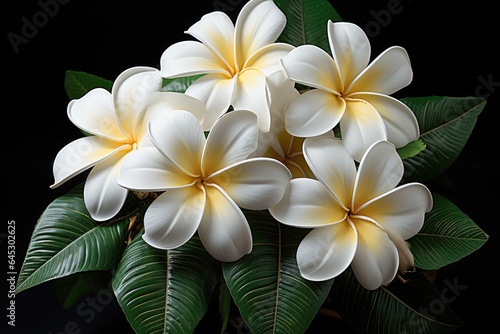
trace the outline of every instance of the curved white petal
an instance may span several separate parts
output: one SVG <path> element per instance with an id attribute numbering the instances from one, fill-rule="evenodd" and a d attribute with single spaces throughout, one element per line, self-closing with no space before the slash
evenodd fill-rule
<path id="1" fill-rule="evenodd" d="M 355 212 L 365 203 L 395 188 L 401 180 L 404 172 L 404 168 L 403 163 L 393 144 L 387 141 L 378 141 L 369 147 L 361 160 L 358 170 L 358 175 L 354 191 L 352 208 Z"/>
<path id="2" fill-rule="evenodd" d="M 318 89 L 313 89 L 302 94 L 290 104 L 285 115 L 285 122 L 286 130 L 291 134 L 297 137 L 311 137 L 323 134 L 333 129 L 343 117 L 345 109 L 345 101 L 341 98 L 331 93 Z"/>
<path id="3" fill-rule="evenodd" d="M 369 290 L 373 290 L 379 288 L 380 286 L 389 284 L 394 278 L 397 272 L 398 266 L 398 253 L 395 246 L 384 231 L 375 224 L 361 219 L 353 219 L 358 235 L 358 245 L 355 256 L 351 264 L 354 274 L 360 284 L 365 288 Z"/>
<path id="4" fill-rule="evenodd" d="M 407 183 L 373 200 L 356 212 L 356 214 L 367 216 L 373 219 L 384 228 L 400 235 L 405 240 L 412 237 L 422 228 L 426 213 L 432 209 L 433 203 L 432 196 L 428 188 L 419 183 Z"/>
<path id="5" fill-rule="evenodd" d="M 119 186 L 116 182 L 120 172 L 122 159 L 127 154 L 124 152 L 120 152 L 94 166 L 87 177 L 84 188 L 84 199 L 87 209 L 94 220 L 99 221 L 104 221 L 112 218 L 120 211 L 127 197 L 128 190 Z"/>
<path id="6" fill-rule="evenodd" d="M 197 22 L 190 27 L 186 32 L 200 41 L 205 45 L 213 52 L 218 55 L 228 68 L 234 68 L 234 36 L 235 32 L 234 25 L 230 18 L 224 12 L 213 12 L 205 15 Z"/>
<path id="7" fill-rule="evenodd" d="M 118 184 L 125 188 L 136 191 L 144 191 L 153 192 L 164 191 L 168 189 L 189 185 L 194 182 L 193 178 L 186 174 L 167 158 L 163 155 L 154 147 L 146 147 L 141 149 L 131 152 L 123 159 L 120 175 L 117 180 Z"/>
<path id="8" fill-rule="evenodd" d="M 212 74 L 208 74 L 198 79 L 189 86 L 185 93 L 202 101 L 206 107 L 206 114 L 203 123 L 203 127 L 204 131 L 210 131 L 215 123 L 221 116 L 227 112 L 231 104 L 237 80 L 237 76 L 229 78 L 223 75 Z"/>
<path id="9" fill-rule="evenodd" d="M 275 43 L 264 46 L 260 49 L 249 58 L 247 60 L 243 68 L 256 68 L 260 70 L 264 75 L 269 76 L 275 72 L 283 70 L 280 60 L 284 58 L 290 51 L 294 49 L 294 46 L 284 43 Z"/>
<path id="10" fill-rule="evenodd" d="M 274 218 L 283 224 L 297 227 L 310 228 L 334 224 L 343 221 L 347 217 L 347 213 L 340 205 L 324 185 L 319 181 L 307 178 L 297 178 L 291 180 L 285 192 L 281 201 L 276 205 L 269 208 L 269 211 Z"/>
<path id="11" fill-rule="evenodd" d="M 335 277 L 342 273 L 351 263 L 356 251 L 358 237 L 355 229 L 346 222 L 329 226 L 313 229 L 301 242 L 297 251 L 297 263 L 302 276 L 307 279 L 313 281 L 324 281 Z"/>
<path id="12" fill-rule="evenodd" d="M 236 110 L 222 116 L 214 126 L 208 136 L 202 158 L 202 169 L 204 177 L 207 178 L 212 174 L 219 170 L 246 159 L 257 147 L 258 137 L 257 116 L 251 112 L 244 110 Z"/>
<path id="13" fill-rule="evenodd" d="M 387 134 L 383 120 L 374 107 L 365 101 L 361 100 L 354 100 L 348 99 L 346 105 L 346 110 L 340 122 L 343 144 L 353 158 L 357 161 L 359 161 L 364 153 L 374 142 L 387 139 Z"/>
<path id="14" fill-rule="evenodd" d="M 286 17 L 272 0 L 255 0 L 247 2 L 239 13 L 235 26 L 235 49 L 237 64 L 241 67 L 248 58 L 258 50 L 267 45 L 275 42 L 283 30 L 286 24 Z"/>
<path id="15" fill-rule="evenodd" d="M 115 81 L 112 88 L 112 94 L 114 106 L 116 113 L 123 131 L 132 134 L 133 127 L 138 115 L 140 114 L 146 102 L 152 93 L 161 91 L 162 79 L 157 68 L 137 66 L 127 69 L 120 74 Z"/>
<path id="16" fill-rule="evenodd" d="M 148 134 L 147 130 L 149 121 L 155 122 L 155 117 L 164 113 L 167 113 L 176 110 L 181 110 L 188 111 L 196 117 L 200 123 L 203 122 L 206 111 L 203 102 L 191 96 L 182 93 L 172 92 L 157 92 L 159 93 L 152 94 L 141 116 L 137 121 L 134 128 L 134 136 L 137 142 L 137 148 L 140 148 L 144 146 L 152 146 L 148 140 Z"/>
<path id="17" fill-rule="evenodd" d="M 155 146 L 169 159 L 181 169 L 193 176 L 201 176 L 201 171 L 200 166 L 203 150 L 206 140 L 200 123 L 194 115 L 186 111 L 181 110 L 177 110 L 159 115 L 153 121 L 149 123 L 149 131 L 151 139 Z"/>
<path id="18" fill-rule="evenodd" d="M 67 114 L 72 123 L 82 130 L 91 134 L 116 141 L 124 141 L 128 139 L 131 134 L 122 132 L 118 119 L 113 106 L 111 94 L 103 88 L 96 88 L 91 90 L 81 98 L 70 101 L 67 108 Z"/>
<path id="19" fill-rule="evenodd" d="M 197 187 L 190 187 L 170 190 L 162 194 L 156 199 L 151 204 L 146 211 L 144 219 L 144 231 L 143 238 L 147 243 L 156 248 L 163 249 L 172 249 L 181 246 L 191 238 L 198 228 L 202 217 L 205 205 L 205 197 L 204 192 Z"/>
<path id="20" fill-rule="evenodd" d="M 405 49 L 400 47 L 395 46 L 388 49 L 378 56 L 353 82 L 350 88 L 347 89 L 346 94 L 356 92 L 372 92 L 389 95 L 405 87 L 410 84 L 413 78 L 413 74 L 409 58 Z"/>
<path id="21" fill-rule="evenodd" d="M 252 236 L 251 231 L 245 216 L 235 203 L 225 194 L 223 190 L 216 186 L 206 186 L 207 200 L 202 220 L 198 230 L 199 237 L 206 250 L 217 260 L 225 262 L 230 262 L 238 260 L 244 255 L 250 253 L 252 249 Z"/>
<path id="22" fill-rule="evenodd" d="M 293 80 L 304 85 L 328 91 L 332 93 L 341 92 L 342 86 L 336 63 L 328 53 L 316 46 L 312 45 L 301 45 L 290 51 L 282 60 L 282 66 L 289 77 Z"/>
<path id="23" fill-rule="evenodd" d="M 275 205 L 280 201 L 291 178 L 290 172 L 285 165 L 274 159 L 268 158 L 253 158 L 235 164 L 205 180 L 208 183 L 215 183 L 225 191 L 238 206 L 244 208 L 252 210 L 263 210 Z"/>
<path id="24" fill-rule="evenodd" d="M 352 94 L 351 97 L 361 99 L 366 101 L 374 107 L 381 116 L 385 125 L 387 133 L 387 140 L 394 144 L 398 148 L 402 147 L 413 141 L 417 140 L 420 136 L 420 131 L 418 122 L 415 115 L 409 107 L 399 100 L 387 95 L 372 93 L 361 93 L 359 94 Z"/>
<path id="25" fill-rule="evenodd" d="M 163 53 L 160 59 L 160 76 L 167 78 L 174 78 L 209 73 L 219 73 L 228 77 L 232 76 L 231 70 L 227 66 L 225 62 L 214 53 L 205 45 L 199 42 L 193 41 L 182 41 L 169 46 Z"/>
<path id="26" fill-rule="evenodd" d="M 345 85 L 351 83 L 366 67 L 369 63 L 371 52 L 371 47 L 368 38 L 362 29 L 357 25 L 347 22 L 336 22 L 328 21 L 328 34 L 330 46 L 332 52 L 333 58 L 337 63 L 342 81 Z"/>
<path id="27" fill-rule="evenodd" d="M 232 104 L 235 110 L 242 109 L 251 111 L 257 115 L 258 125 L 261 130 L 265 132 L 269 131 L 271 119 L 267 86 L 266 79 L 263 73 L 255 68 L 243 71 L 238 78 L 236 88 L 234 92 Z"/>
<path id="28" fill-rule="evenodd" d="M 388 229 L 384 229 L 390 239 L 395 245 L 398 252 L 399 262 L 399 266 L 398 270 L 402 273 L 406 273 L 407 271 L 415 268 L 414 263 L 414 258 L 409 248 L 409 244 L 398 234 Z"/>
<path id="29" fill-rule="evenodd" d="M 350 207 L 356 175 L 356 166 L 354 161 L 344 147 L 341 140 L 331 137 L 321 136 L 319 137 L 310 137 L 305 139 L 303 146 L 304 156 L 310 168 L 313 172 L 317 179 L 327 186 L 331 190 L 333 194 L 346 209 Z"/>
<path id="30" fill-rule="evenodd" d="M 68 144 L 61 149 L 56 156 L 53 166 L 54 183 L 49 187 L 53 189 L 56 188 L 68 180 L 120 151 L 129 151 L 133 148 L 131 145 L 119 143 L 101 138 L 96 136 L 88 136 L 76 140 Z"/>

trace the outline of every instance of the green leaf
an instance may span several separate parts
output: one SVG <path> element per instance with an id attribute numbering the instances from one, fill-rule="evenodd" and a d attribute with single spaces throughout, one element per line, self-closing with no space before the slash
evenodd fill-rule
<path id="1" fill-rule="evenodd" d="M 227 285 L 242 316 L 253 334 L 268 333 L 303 333 L 309 326 L 327 296 L 333 280 L 322 282 L 311 282 L 301 277 L 296 261 L 296 252 L 299 243 L 309 231 L 305 229 L 297 229 L 279 224 L 267 211 L 245 211 L 253 233 L 254 243 L 252 252 L 236 262 L 228 263 L 223 263 L 223 272 Z"/>
<path id="2" fill-rule="evenodd" d="M 209 255 L 196 235 L 181 247 L 168 251 L 154 248 L 145 242 L 142 237 L 142 230 L 127 247 L 112 279 L 112 285 L 118 301 L 127 319 L 137 334 L 174 333 L 191 333 L 207 311 L 214 289 L 220 276 L 220 264 Z"/>
<path id="3" fill-rule="evenodd" d="M 54 279 L 70 275 L 78 272 L 94 270 L 109 270 L 115 268 L 125 244 L 129 217 L 121 217 L 102 223 L 95 222 L 90 216 L 85 206 L 83 196 L 83 186 L 80 185 L 69 193 L 54 200 L 43 212 L 36 225 L 19 275 L 16 292 L 18 293 L 41 283 Z"/>
<path id="4" fill-rule="evenodd" d="M 397 149 L 397 151 L 400 156 L 403 160 L 416 155 L 425 149 L 425 145 L 422 140 L 418 139 L 410 143 L 403 147 Z"/>
<path id="5" fill-rule="evenodd" d="M 334 22 L 343 21 L 339 15 L 327 0 L 275 0 L 276 4 L 285 15 L 287 19 L 287 23 L 284 30 L 278 40 L 278 42 L 288 43 L 295 46 L 310 44 L 317 46 L 329 53 L 331 53 L 328 39 L 327 28 L 328 19 Z"/>
<path id="6" fill-rule="evenodd" d="M 402 99 L 414 112 L 419 123 L 421 135 L 420 139 L 424 142 L 427 148 L 415 156 L 404 160 L 405 169 L 404 182 L 416 181 L 423 182 L 431 179 L 445 171 L 456 159 L 465 145 L 476 123 L 478 117 L 486 104 L 486 100 L 474 97 L 453 97 L 431 96 L 429 97 L 415 97 Z"/>
<path id="7" fill-rule="evenodd" d="M 204 75 L 205 74 L 200 74 L 202 75 L 196 75 L 184 77 L 169 79 L 164 78 L 162 83 L 162 87 L 161 91 L 166 92 L 172 92 L 185 93 L 185 92 L 190 85 L 196 80 Z"/>
<path id="8" fill-rule="evenodd" d="M 345 322 L 358 333 L 378 334 L 424 333 L 429 334 L 440 333 L 450 333 L 463 326 L 462 322 L 446 303 L 434 286 L 422 273 L 417 274 L 406 283 L 396 280 L 386 287 L 381 287 L 375 290 L 367 290 L 359 284 L 349 267 L 345 272 L 335 278 L 330 295 L 333 307 L 340 315 Z"/>
<path id="9" fill-rule="evenodd" d="M 67 309 L 82 298 L 92 292 L 96 292 L 109 286 L 111 276 L 109 271 L 89 271 L 85 272 L 80 272 L 54 280 L 55 293 L 63 308 Z"/>
<path id="10" fill-rule="evenodd" d="M 433 198 L 434 202 L 432 211 L 427 214 L 425 222 L 421 230 L 415 236 L 408 240 L 410 245 L 410 249 L 415 259 L 415 266 L 422 269 L 431 270 L 435 270 L 457 261 L 479 249 L 488 239 L 488 235 L 483 232 L 472 220 L 450 201 L 438 194 L 433 194 Z"/>
<path id="11" fill-rule="evenodd" d="M 78 71 L 74 71 L 68 70 L 65 74 L 64 87 L 69 99 L 77 99 L 83 97 L 86 93 L 95 88 L 103 88 L 111 92 L 113 82 L 94 75 L 83 72 Z"/>

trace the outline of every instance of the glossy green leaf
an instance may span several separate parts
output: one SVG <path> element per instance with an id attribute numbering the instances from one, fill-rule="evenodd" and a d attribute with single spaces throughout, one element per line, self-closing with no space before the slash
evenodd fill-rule
<path id="1" fill-rule="evenodd" d="M 20 272 L 16 291 L 17 293 L 44 282 L 54 279 L 67 276 L 78 272 L 94 270 L 109 270 L 115 267 L 123 250 L 129 222 L 129 217 L 120 216 L 107 222 L 97 223 L 91 218 L 85 206 L 83 198 L 83 186 L 81 185 L 67 194 L 56 199 L 43 212 L 36 225 L 28 247 L 27 253 Z"/>
<path id="2" fill-rule="evenodd" d="M 102 289 L 108 288 L 110 282 L 111 276 L 109 271 L 87 271 L 85 272 L 79 272 L 53 281 L 56 295 L 63 308 L 67 309 L 79 301 L 83 297 L 93 292 L 97 292 Z"/>
<path id="3" fill-rule="evenodd" d="M 428 213 L 423 227 L 418 234 L 408 240 L 410 248 L 415 259 L 415 266 L 422 269 L 431 270 L 435 270 L 447 265 L 455 262 L 479 249 L 488 239 L 488 235 L 475 224 L 472 220 L 450 201 L 438 194 L 433 194 L 434 202 L 432 211 Z"/>
<path id="4" fill-rule="evenodd" d="M 65 74 L 64 87 L 66 92 L 69 99 L 77 99 L 83 97 L 86 93 L 95 88 L 103 88 L 111 92 L 113 82 L 94 75 L 79 71 L 74 71 L 68 70 Z"/>
<path id="5" fill-rule="evenodd" d="M 287 17 L 287 23 L 284 30 L 278 40 L 278 42 L 288 43 L 295 46 L 310 44 L 318 46 L 327 52 L 331 54 L 327 32 L 327 24 L 328 20 L 332 20 L 333 22 L 342 21 L 341 17 L 327 0 L 275 0 L 276 4 Z"/>
<path id="6" fill-rule="evenodd" d="M 397 149 L 397 151 L 400 156 L 403 160 L 416 155 L 425 149 L 425 145 L 422 140 L 418 139 L 410 143 L 403 147 Z"/>
<path id="7" fill-rule="evenodd" d="M 420 272 L 404 284 L 396 279 L 389 286 L 379 288 L 375 290 L 367 290 L 360 285 L 353 274 L 350 268 L 336 278 L 330 293 L 330 299 L 333 307 L 347 324 L 359 334 L 411 334 L 416 333 L 437 334 L 450 333 L 463 326 L 462 322 L 442 298 L 440 293 L 428 279 Z"/>
<path id="8" fill-rule="evenodd" d="M 203 317 L 209 306 L 213 291 L 220 276 L 220 263 L 215 261 L 203 247 L 198 237 L 194 236 L 187 243 L 180 247 L 169 251 L 153 248 L 142 239 L 142 230 L 127 247 L 112 279 L 112 286 L 118 301 L 127 319 L 137 334 L 174 333 L 179 334 L 192 332 Z"/>
<path id="9" fill-rule="evenodd" d="M 301 277 L 296 261 L 296 251 L 300 242 L 309 231 L 305 229 L 297 229 L 279 224 L 267 211 L 245 211 L 252 230 L 254 241 L 252 252 L 238 261 L 230 263 L 223 263 L 223 274 L 235 303 L 238 307 L 242 317 L 245 321 L 253 334 L 274 333 L 304 333 L 309 326 L 327 296 L 333 280 L 322 282 L 311 282 Z"/>
<path id="10" fill-rule="evenodd" d="M 431 179 L 445 171 L 456 159 L 465 145 L 476 123 L 478 117 L 486 104 L 486 100 L 474 97 L 453 97 L 431 96 L 429 97 L 415 97 L 402 99 L 414 112 L 419 123 L 421 135 L 420 139 L 424 142 L 427 148 L 415 156 L 404 160 L 405 171 L 404 182 L 416 181 L 423 182 Z"/>
<path id="11" fill-rule="evenodd" d="M 203 74 L 201 75 L 196 75 L 184 77 L 170 79 L 164 78 L 162 83 L 162 87 L 161 91 L 166 92 L 173 92 L 184 93 L 191 84 L 197 79 L 203 76 Z"/>

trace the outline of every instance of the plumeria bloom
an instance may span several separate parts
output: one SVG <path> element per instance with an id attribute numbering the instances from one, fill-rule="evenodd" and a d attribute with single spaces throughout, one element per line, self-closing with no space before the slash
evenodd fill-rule
<path id="1" fill-rule="evenodd" d="M 63 147 L 57 154 L 53 167 L 55 181 L 50 188 L 55 188 L 84 171 L 91 169 L 84 186 L 84 200 L 91 217 L 97 221 L 107 220 L 115 216 L 122 207 L 129 192 L 116 183 L 123 158 L 136 149 L 152 145 L 147 134 L 147 121 L 158 110 L 178 109 L 189 110 L 203 118 L 204 106 L 200 101 L 183 94 L 160 92 L 162 81 L 157 69 L 146 67 L 133 67 L 122 72 L 114 82 L 111 93 L 101 88 L 93 89 L 81 98 L 70 101 L 67 110 L 68 117 L 76 126 L 89 135 L 76 140 Z M 146 103 L 150 105 L 149 109 L 145 108 Z"/>
<path id="2" fill-rule="evenodd" d="M 414 266 L 414 259 L 405 240 L 415 235 L 422 227 L 426 213 L 431 210 L 433 203 L 430 191 L 421 183 L 410 183 L 397 186 L 403 175 L 403 164 L 393 145 L 386 141 L 378 141 L 371 145 L 362 158 L 356 170 L 356 164 L 344 147 L 341 140 L 333 138 L 315 137 L 304 140 L 304 153 L 307 161 L 317 179 L 299 178 L 292 180 L 281 202 L 269 210 L 273 217 L 284 224 L 302 228 L 312 229 L 301 242 L 297 251 L 298 266 L 303 277 L 313 281 L 320 281 L 334 278 L 340 274 L 350 265 L 358 281 L 367 289 L 375 289 L 392 281 L 399 270 L 404 273 Z"/>
<path id="3" fill-rule="evenodd" d="M 249 110 L 257 114 L 259 126 L 263 131 L 269 131 L 270 119 L 266 81 L 266 76 L 276 71 L 282 70 L 279 60 L 292 50 L 294 46 L 284 43 L 275 43 L 286 24 L 286 18 L 272 0 L 250 0 L 244 6 L 238 16 L 235 25 L 224 12 L 213 12 L 205 15 L 185 32 L 199 41 L 183 41 L 172 45 L 165 50 L 161 57 L 161 75 L 167 78 L 172 78 L 204 74 L 187 89 L 186 94 L 196 97 L 206 104 L 207 114 L 203 124 L 204 130 L 209 131 L 217 119 L 231 108 Z"/>
<path id="4" fill-rule="evenodd" d="M 295 137 L 286 131 L 285 126 L 285 113 L 290 103 L 296 99 L 300 94 L 298 90 L 294 87 L 294 82 L 287 78 L 282 71 L 278 71 L 268 77 L 268 84 L 270 95 L 271 124 L 270 131 L 266 132 L 261 131 L 259 137 L 259 144 L 254 156 L 266 156 L 274 158 L 280 161 L 288 167 L 292 174 L 292 178 L 301 177 L 314 177 L 303 156 L 302 149 L 304 138 L 300 137 Z M 329 132 L 333 135 L 333 131 Z"/>
<path id="5" fill-rule="evenodd" d="M 404 48 L 396 46 L 387 49 L 369 64 L 371 49 L 368 38 L 362 29 L 355 24 L 344 22 L 334 22 L 329 21 L 327 25 L 328 36 L 332 55 L 313 45 L 302 45 L 293 50 L 282 60 L 282 64 L 289 77 L 296 82 L 314 88 L 302 94 L 290 107 L 286 115 L 285 124 L 288 131 L 295 136 L 310 137 L 324 133 L 339 125 L 345 147 L 357 162 L 369 146 L 379 140 L 388 140 L 399 148 L 419 138 L 420 133 L 418 123 L 414 114 L 405 104 L 390 95 L 410 84 L 413 76 L 408 55 Z"/>
<path id="6" fill-rule="evenodd" d="M 277 203 L 282 197 L 291 177 L 289 170 L 279 161 L 269 158 L 247 158 L 257 147 L 258 134 L 257 117 L 251 111 L 241 110 L 230 112 L 222 116 L 216 123 L 206 138 L 201 124 L 197 118 L 190 113 L 183 111 L 176 111 L 159 115 L 149 126 L 149 133 L 152 141 L 156 147 L 148 147 L 137 150 L 125 158 L 118 183 L 125 188 L 138 191 L 162 192 L 147 209 L 144 219 L 144 240 L 154 247 L 162 249 L 172 249 L 182 245 L 192 237 L 197 230 L 202 244 L 214 258 L 221 261 L 235 261 L 252 250 L 252 235 L 247 221 L 241 209 L 263 210 Z"/>

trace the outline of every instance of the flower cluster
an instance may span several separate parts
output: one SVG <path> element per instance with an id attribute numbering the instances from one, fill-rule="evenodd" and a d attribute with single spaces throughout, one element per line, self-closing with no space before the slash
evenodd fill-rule
<path id="1" fill-rule="evenodd" d="M 363 30 L 351 23 L 328 21 L 326 27 L 331 54 L 313 45 L 294 46 L 276 41 L 286 26 L 286 17 L 272 0 L 251 0 L 242 8 L 235 25 L 225 13 L 214 12 L 204 16 L 186 31 L 195 39 L 172 44 L 161 56 L 161 68 L 136 67 L 125 70 L 114 82 L 111 92 L 98 87 L 68 104 L 68 116 L 87 136 L 70 143 L 59 151 L 54 164 L 54 188 L 90 168 L 84 189 L 85 204 L 94 221 L 110 220 L 122 209 L 129 191 L 159 193 L 144 215 L 144 240 L 153 247 L 168 250 L 182 246 L 197 233 L 204 247 L 214 259 L 225 262 L 236 261 L 252 251 L 252 232 L 243 210 L 267 210 L 281 224 L 311 229 L 297 249 L 297 264 L 303 277 L 314 282 L 335 278 L 350 265 L 358 281 L 369 290 L 391 283 L 398 271 L 404 273 L 415 265 L 406 241 L 421 229 L 425 216 L 433 206 L 431 193 L 424 185 L 415 182 L 402 185 L 403 163 L 396 150 L 418 139 L 420 134 L 416 117 L 408 106 L 390 95 L 411 83 L 412 71 L 408 55 L 402 47 L 389 48 L 371 62 L 370 44 Z M 162 91 L 162 79 L 196 77 L 184 93 Z"/>
<path id="2" fill-rule="evenodd" d="M 396 98 L 413 80 L 413 70 L 406 49 L 394 45 L 373 58 L 368 37 L 358 25 L 344 21 L 326 0 L 247 0 L 234 21 L 221 11 L 209 12 L 185 31 L 190 37 L 167 47 L 159 57 L 159 67 L 137 66 L 123 70 L 114 81 L 83 72 L 66 71 L 65 88 L 70 99 L 66 114 L 83 135 L 60 149 L 53 163 L 54 189 L 85 174 L 85 180 L 49 204 L 36 223 L 16 285 L 16 293 L 52 280 L 62 282 L 61 297 L 70 303 L 92 286 L 109 285 L 133 330 L 138 334 L 194 332 L 213 305 L 219 314 L 209 320 L 217 325 L 208 332 L 223 332 L 241 316 L 250 333 L 305 333 L 323 307 L 360 333 L 399 333 L 406 332 L 447 333 L 463 325 L 448 305 L 449 299 L 436 291 L 431 273 L 467 256 L 487 242 L 488 236 L 436 187 L 423 185 L 441 175 L 459 155 L 487 101 L 478 97 L 425 96 Z M 438 314 L 426 312 L 433 305 L 440 305 Z"/>

